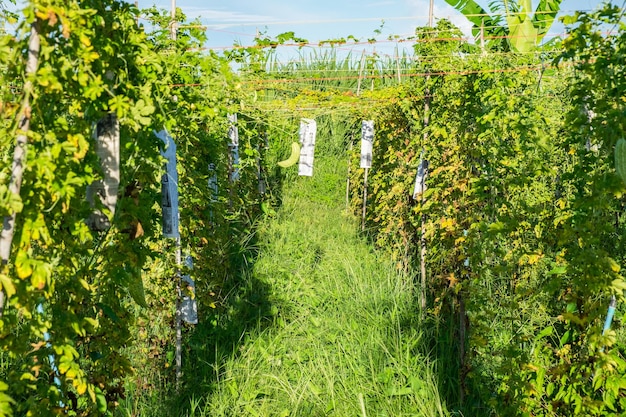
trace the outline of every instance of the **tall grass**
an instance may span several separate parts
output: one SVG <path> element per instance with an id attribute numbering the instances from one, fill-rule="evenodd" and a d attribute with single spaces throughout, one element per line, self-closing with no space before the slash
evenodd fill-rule
<path id="1" fill-rule="evenodd" d="M 432 364 L 428 360 L 424 338 L 416 323 L 411 279 L 397 273 L 393 265 L 373 252 L 357 235 L 354 219 L 343 212 L 342 192 L 344 165 L 330 159 L 321 159 L 316 162 L 316 175 L 312 178 L 300 178 L 287 190 L 283 204 L 276 217 L 261 227 L 261 253 L 250 274 L 271 288 L 268 300 L 272 304 L 273 316 L 270 324 L 250 331 L 244 341 L 219 369 L 213 391 L 202 400 L 195 399 L 193 413 L 189 407 L 189 416 L 302 416 L 317 415 L 340 416 L 360 415 L 377 416 L 444 416 L 447 412 L 439 397 Z"/>

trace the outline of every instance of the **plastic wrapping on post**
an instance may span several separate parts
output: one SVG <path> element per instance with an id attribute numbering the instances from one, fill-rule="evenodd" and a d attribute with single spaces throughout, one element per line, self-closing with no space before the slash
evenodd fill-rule
<path id="1" fill-rule="evenodd" d="M 101 180 L 95 181 L 87 187 L 86 197 L 92 208 L 97 204 L 95 198 L 97 195 L 102 204 L 113 216 L 115 211 L 120 180 L 120 139 L 119 122 L 115 114 L 111 113 L 101 119 L 96 125 L 94 131 L 95 147 L 96 153 L 99 158 L 103 176 Z M 91 230 L 100 231 L 106 230 L 111 226 L 109 218 L 106 214 L 96 208 L 89 217 L 86 222 Z"/>
<path id="2" fill-rule="evenodd" d="M 162 177 L 162 200 L 163 224 L 163 235 L 168 238 L 180 238 L 179 228 L 178 190 L 177 186 L 178 180 L 176 161 L 176 146 L 173 140 L 166 130 L 165 129 L 155 135 L 162 140 L 164 144 L 164 149 L 161 153 L 163 157 L 167 159 L 166 168 L 166 172 Z"/>
<path id="3" fill-rule="evenodd" d="M 180 303 L 180 316 L 183 321 L 189 324 L 198 324 L 197 303 L 195 296 L 195 284 L 192 278 L 188 275 L 183 275 L 181 278 L 182 295 Z M 191 269 L 193 268 L 193 259 L 188 255 L 185 260 L 186 266 Z"/>
<path id="4" fill-rule="evenodd" d="M 298 172 L 300 176 L 312 176 L 313 174 L 314 155 L 316 135 L 316 124 L 315 120 L 309 119 L 302 119 L 300 125 L 299 135 L 301 147 Z"/>
<path id="5" fill-rule="evenodd" d="M 232 165 L 230 175 L 230 181 L 233 182 L 238 181 L 240 177 L 239 166 L 240 162 L 238 146 L 239 142 L 237 122 L 237 114 L 229 114 L 228 117 L 230 124 L 228 131 L 229 144 L 229 148 L 231 155 Z"/>
<path id="6" fill-rule="evenodd" d="M 428 174 L 429 162 L 423 158 L 423 154 L 420 159 L 417 171 L 413 193 L 413 199 L 417 200 L 421 194 L 425 192 L 427 188 L 426 181 Z"/>
<path id="7" fill-rule="evenodd" d="M 362 121 L 362 126 L 361 147 L 360 168 L 371 168 L 372 164 L 373 154 L 374 128 L 374 120 L 369 120 L 367 121 Z"/>

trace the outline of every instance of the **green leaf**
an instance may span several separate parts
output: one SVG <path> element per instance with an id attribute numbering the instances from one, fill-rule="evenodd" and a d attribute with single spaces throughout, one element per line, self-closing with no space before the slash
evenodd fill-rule
<path id="1" fill-rule="evenodd" d="M 612 281 L 611 286 L 614 291 L 619 292 L 626 291 L 626 280 L 619 278 Z"/>
<path id="2" fill-rule="evenodd" d="M 481 7 L 478 3 L 473 0 L 446 0 L 446 2 L 464 15 L 474 26 L 472 29 L 474 36 L 478 35 L 481 27 L 492 28 L 498 25 L 491 18 L 486 10 Z"/>
<path id="3" fill-rule="evenodd" d="M 533 16 L 533 25 L 537 30 L 537 41 L 539 42 L 547 34 L 553 23 L 559 11 L 562 0 L 540 0 Z M 564 19 L 563 19 L 564 23 L 566 24 Z"/>
<path id="4" fill-rule="evenodd" d="M 106 413 L 107 409 L 107 402 L 106 398 L 104 394 L 100 388 L 96 387 L 95 389 L 96 397 L 96 402 L 97 408 L 100 413 Z"/>
<path id="5" fill-rule="evenodd" d="M 535 340 L 539 340 L 547 336 L 549 336 L 553 334 L 554 328 L 551 326 L 544 328 L 535 338 Z"/>

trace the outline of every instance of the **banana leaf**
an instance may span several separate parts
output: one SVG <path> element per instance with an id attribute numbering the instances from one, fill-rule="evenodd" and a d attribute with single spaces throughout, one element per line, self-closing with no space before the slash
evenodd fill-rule
<path id="1" fill-rule="evenodd" d="M 546 35 L 553 23 L 560 8 L 561 0 L 540 0 L 533 17 L 533 25 L 538 31 L 538 35 L 537 44 Z"/>

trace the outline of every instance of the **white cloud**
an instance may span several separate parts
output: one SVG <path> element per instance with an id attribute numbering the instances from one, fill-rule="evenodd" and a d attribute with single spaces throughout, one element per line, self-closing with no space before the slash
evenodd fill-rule
<path id="1" fill-rule="evenodd" d="M 438 19 L 445 18 L 451 21 L 456 26 L 460 28 L 464 35 L 471 38 L 472 36 L 471 30 L 472 26 L 468 19 L 450 5 L 446 4 L 443 7 L 439 4 L 435 3 L 433 9 L 433 13 L 435 20 Z M 423 25 L 427 24 L 429 5 L 429 0 L 407 0 L 407 3 L 412 10 L 421 17 L 423 15 Z"/>
<path id="2" fill-rule="evenodd" d="M 261 22 L 270 23 L 277 21 L 275 17 L 262 14 L 244 13 L 232 10 L 222 10 L 193 6 L 186 6 L 182 8 L 188 19 L 200 18 L 206 25 L 214 28 L 221 29 L 244 24 L 253 24 Z M 169 5 L 161 4 L 157 4 L 157 7 L 169 9 Z"/>
<path id="3" fill-rule="evenodd" d="M 387 1 L 382 1 L 365 4 L 362 6 L 369 8 L 385 6 L 388 6 L 396 4 L 396 2 L 392 0 L 385 0 Z"/>

